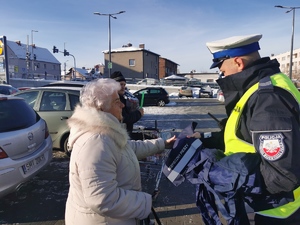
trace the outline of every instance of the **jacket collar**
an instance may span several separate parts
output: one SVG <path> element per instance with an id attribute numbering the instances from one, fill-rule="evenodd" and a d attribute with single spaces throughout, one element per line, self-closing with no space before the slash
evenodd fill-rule
<path id="1" fill-rule="evenodd" d="M 276 59 L 270 60 L 269 57 L 259 59 L 240 72 L 223 78 L 218 79 L 217 82 L 223 92 L 225 99 L 225 106 L 228 117 L 229 116 L 234 107 L 243 94 L 253 85 L 258 82 L 261 78 L 275 74 L 280 72 L 279 65 L 278 61 Z"/>

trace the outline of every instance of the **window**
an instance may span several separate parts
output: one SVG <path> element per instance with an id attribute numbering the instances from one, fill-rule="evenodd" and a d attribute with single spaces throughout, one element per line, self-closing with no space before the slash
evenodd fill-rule
<path id="1" fill-rule="evenodd" d="M 47 68 L 45 63 L 44 65 L 44 69 L 46 69 Z"/>
<path id="2" fill-rule="evenodd" d="M 41 102 L 40 111 L 61 111 L 65 110 L 66 102 L 66 98 L 64 93 L 60 92 L 47 92 L 47 91 L 43 93 L 43 96 Z"/>
<path id="3" fill-rule="evenodd" d="M 135 59 L 129 59 L 129 66 L 135 66 Z"/>
<path id="4" fill-rule="evenodd" d="M 69 94 L 69 98 L 71 110 L 74 111 L 75 107 L 77 104 L 78 102 L 79 104 L 79 96 L 77 95 Z"/>
<path id="5" fill-rule="evenodd" d="M 38 91 L 34 91 L 30 92 L 26 92 L 22 93 L 19 95 L 17 96 L 20 97 L 24 98 L 25 102 L 31 106 L 33 108 L 35 104 L 37 97 L 39 93 Z"/>
<path id="6" fill-rule="evenodd" d="M 55 65 L 53 65 L 53 70 L 55 70 Z"/>
<path id="7" fill-rule="evenodd" d="M 150 89 L 150 94 L 159 94 L 160 92 L 160 90 L 156 89 Z"/>

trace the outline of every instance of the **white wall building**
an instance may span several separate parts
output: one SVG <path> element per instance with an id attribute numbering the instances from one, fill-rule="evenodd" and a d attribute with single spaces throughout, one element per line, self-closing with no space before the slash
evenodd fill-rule
<path id="1" fill-rule="evenodd" d="M 28 45 L 24 44 L 19 41 L 12 41 L 6 40 L 7 46 L 7 56 L 9 75 L 10 78 L 16 78 L 35 79 L 33 78 L 60 80 L 61 72 L 60 63 L 48 49 L 40 47 L 33 45 Z"/>
<path id="2" fill-rule="evenodd" d="M 276 55 L 274 55 L 272 54 L 270 58 L 272 59 L 276 58 L 280 64 L 280 70 L 287 75 L 289 75 L 290 65 L 290 51 Z M 293 50 L 293 55 L 292 62 L 293 60 L 292 69 L 292 78 L 298 80 L 300 80 L 300 48 Z"/>

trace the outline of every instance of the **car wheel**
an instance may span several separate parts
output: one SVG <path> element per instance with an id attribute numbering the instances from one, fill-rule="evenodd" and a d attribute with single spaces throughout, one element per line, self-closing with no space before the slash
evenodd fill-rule
<path id="1" fill-rule="evenodd" d="M 63 150 L 67 156 L 70 156 L 71 155 L 71 151 L 68 150 L 68 139 L 69 135 L 65 135 L 62 141 L 62 146 Z"/>
<path id="2" fill-rule="evenodd" d="M 159 100 L 157 104 L 160 108 L 161 107 L 165 106 L 165 104 L 164 100 Z"/>

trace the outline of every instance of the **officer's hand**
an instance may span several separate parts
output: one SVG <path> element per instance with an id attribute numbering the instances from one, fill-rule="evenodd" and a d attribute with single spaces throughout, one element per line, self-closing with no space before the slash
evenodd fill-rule
<path id="1" fill-rule="evenodd" d="M 144 114 L 144 109 L 143 108 L 139 108 L 139 110 L 141 114 L 142 117 Z"/>
<path id="2" fill-rule="evenodd" d="M 174 143 L 176 140 L 177 139 L 175 135 L 174 136 L 170 138 L 165 141 L 165 148 L 167 149 L 171 149 L 172 148 Z"/>

